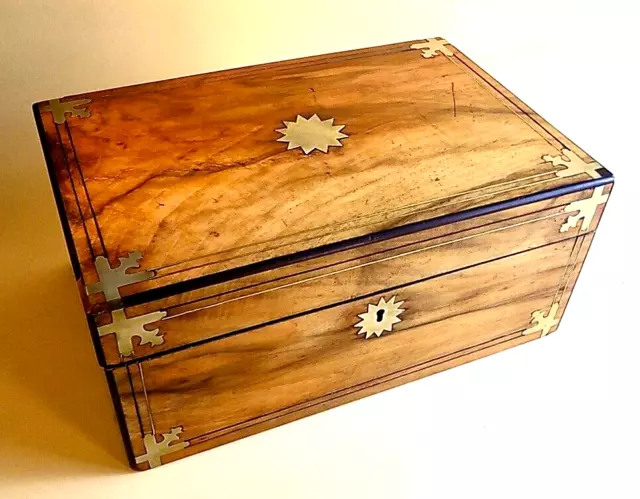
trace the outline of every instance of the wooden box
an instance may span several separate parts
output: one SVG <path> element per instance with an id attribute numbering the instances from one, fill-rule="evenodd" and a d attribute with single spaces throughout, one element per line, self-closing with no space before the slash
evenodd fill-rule
<path id="1" fill-rule="evenodd" d="M 36 104 L 34 110 L 62 222 L 100 365 L 106 373 L 133 468 L 153 467 L 535 339 L 556 331 L 613 185 L 612 175 L 444 39 L 428 39 L 90 93 Z"/>

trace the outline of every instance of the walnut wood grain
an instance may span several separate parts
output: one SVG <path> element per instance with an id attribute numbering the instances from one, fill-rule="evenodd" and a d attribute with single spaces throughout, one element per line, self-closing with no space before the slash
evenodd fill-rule
<path id="1" fill-rule="evenodd" d="M 89 117 L 54 117 L 44 102 L 34 107 L 58 207 L 100 360 L 106 370 L 133 467 L 141 469 L 183 457 L 555 332 L 565 310 L 606 203 L 599 204 L 589 227 L 579 224 L 576 202 L 598 195 L 598 203 L 610 193 L 614 178 L 603 168 L 568 176 L 557 156 L 569 149 L 577 166 L 594 160 L 452 45 L 451 54 L 425 59 L 410 42 L 102 91 L 65 99 L 88 98 Z M 133 251 L 144 252 L 141 270 L 152 271 L 153 278 L 120 288 L 123 309 L 111 310 L 101 294 L 85 295 L 85 285 L 96 283 L 95 257 L 106 257 L 112 266 Z M 306 155 L 278 141 L 283 122 L 315 114 L 344 128 L 340 146 Z M 369 306 L 394 297 L 403 303 L 399 322 L 380 336 L 363 339 L 355 326 Z M 133 356 L 121 357 L 113 331 L 95 329 L 113 323 L 152 315 L 140 337 L 157 328 L 162 337 L 144 345 L 133 339 Z M 179 443 L 174 454 L 153 454 L 163 440 Z"/>
<path id="2" fill-rule="evenodd" d="M 196 342 L 247 329 L 388 288 L 450 272 L 480 263 L 577 236 L 579 227 L 563 233 L 558 230 L 570 215 L 563 210 L 573 201 L 591 197 L 591 190 L 510 210 L 469 221 L 343 252 L 187 293 L 156 303 L 126 308 L 127 317 L 136 317 L 162 308 L 168 314 L 162 320 L 148 324 L 148 330 L 159 328 L 165 341 L 158 345 L 135 345 L 133 356 L 122 359 L 114 335 L 102 336 L 101 343 L 106 362 L 114 366 L 124 360 L 154 355 Z M 111 314 L 106 314 L 96 319 L 98 325 L 111 323 Z M 592 225 L 595 230 L 600 213 Z"/>
<path id="3" fill-rule="evenodd" d="M 62 125 L 53 124 L 50 113 L 41 113 L 47 147 L 53 150 L 52 158 L 85 284 L 97 281 L 92 258 L 104 254 L 114 263 L 133 249 L 144 252 L 143 268 L 156 270 L 158 278 L 123 289 L 124 295 L 210 273 L 413 222 L 585 180 L 586 174 L 557 179 L 554 167 L 540 159 L 567 146 L 563 137 L 452 47 L 454 56 L 425 59 L 407 43 L 373 49 L 234 70 L 81 96 L 91 98 L 89 118 L 70 118 Z M 344 147 L 307 156 L 276 141 L 282 121 L 315 113 L 345 125 Z"/>
<path id="4" fill-rule="evenodd" d="M 438 371 L 481 355 L 484 349 L 500 349 L 522 342 L 521 332 L 528 327 L 533 310 L 548 310 L 554 302 L 561 299 L 564 307 L 576 272 L 591 239 L 591 234 L 549 245 L 461 271 L 360 299 L 239 335 L 225 338 L 113 371 L 125 412 L 135 455 L 141 452 L 141 429 L 148 432 L 152 421 L 158 433 L 176 426 L 184 426 L 184 438 L 194 444 L 185 453 L 208 448 L 370 393 Z M 357 335 L 354 325 L 369 303 L 377 303 L 379 295 L 404 300 L 402 320 L 391 333 L 369 340 Z M 145 390 L 140 389 L 143 375 Z M 133 381 L 132 391 L 128 373 Z"/>

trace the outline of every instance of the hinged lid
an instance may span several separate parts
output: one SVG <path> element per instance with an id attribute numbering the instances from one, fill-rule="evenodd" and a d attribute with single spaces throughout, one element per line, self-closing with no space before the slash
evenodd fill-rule
<path id="1" fill-rule="evenodd" d="M 107 299 L 115 309 L 125 303 L 139 303 L 197 286 L 208 276 L 237 269 L 251 269 L 267 260 L 273 265 L 290 255 L 434 218 L 590 180 L 609 173 L 444 40 L 430 39 L 201 75 L 57 99 L 34 106 L 78 272 L 88 293 L 87 310 L 93 314 L 105 309 Z M 141 323 L 132 325 L 132 334 L 144 328 Z"/>

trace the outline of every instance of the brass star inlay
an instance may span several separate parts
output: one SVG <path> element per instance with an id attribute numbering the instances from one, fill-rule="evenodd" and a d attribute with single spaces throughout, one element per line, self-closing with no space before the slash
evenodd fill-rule
<path id="1" fill-rule="evenodd" d="M 295 122 L 284 121 L 285 128 L 275 130 L 284 136 L 276 140 L 279 142 L 288 142 L 287 150 L 301 148 L 306 155 L 317 149 L 327 154 L 329 146 L 341 147 L 342 143 L 338 140 L 349 137 L 341 131 L 346 125 L 333 126 L 334 118 L 321 120 L 316 113 L 308 119 L 298 115 Z"/>

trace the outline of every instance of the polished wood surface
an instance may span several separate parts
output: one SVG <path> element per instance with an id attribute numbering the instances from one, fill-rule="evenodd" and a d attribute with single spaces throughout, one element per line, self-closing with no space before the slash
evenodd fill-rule
<path id="1" fill-rule="evenodd" d="M 164 340 L 161 344 L 136 345 L 132 355 L 122 359 L 114 334 L 101 337 L 101 344 L 107 363 L 113 365 L 132 358 L 143 358 L 210 338 L 240 331 L 371 293 L 386 288 L 455 271 L 484 262 L 577 236 L 580 232 L 579 226 L 563 233 L 560 229 L 570 215 L 564 209 L 573 202 L 591 197 L 594 190 L 588 190 L 465 221 L 335 254 L 174 296 L 167 299 L 124 309 L 128 317 L 135 317 L 161 310 L 167 313 L 163 319 L 148 324 L 147 329 L 158 328 Z M 111 314 L 104 314 L 97 318 L 98 325 L 111 323 Z M 597 211 L 591 230 L 595 229 L 603 208 Z"/>
<path id="2" fill-rule="evenodd" d="M 614 184 L 612 175 L 450 44 L 450 54 L 426 58 L 410 42 L 98 92 L 40 104 L 35 109 L 84 304 L 101 363 L 105 367 L 133 466 L 139 469 L 156 466 L 546 335 L 557 328 Z M 96 257 L 103 268 L 116 267 L 119 258 L 142 252 L 139 270 L 154 276 L 119 289 L 123 300 L 107 303 L 101 293 L 86 295 L 84 286 L 97 284 Z M 306 150 L 287 149 L 282 129 L 314 115 L 342 134 L 325 153 L 309 150 L 309 136 L 298 135 Z M 82 99 L 76 116 L 54 112 L 70 100 Z M 389 322 L 389 311 L 366 320 L 383 303 L 401 303 Z M 379 330 L 367 338 L 358 334 L 360 320 Z M 132 335 L 117 345 L 119 327 Z M 395 236 L 383 240 L 380 232 L 396 228 Z"/>
<path id="3" fill-rule="evenodd" d="M 68 116 L 64 124 L 56 124 L 45 103 L 38 108 L 52 168 L 59 187 L 85 284 L 96 283 L 95 256 L 104 255 L 114 264 L 133 250 L 143 252 L 142 269 L 155 271 L 157 278 L 122 289 L 124 295 L 377 231 L 589 179 L 587 173 L 559 179 L 556 167 L 541 158 L 568 148 L 586 160 L 591 159 L 450 45 L 453 57 L 441 55 L 426 60 L 407 43 L 240 69 L 71 97 L 91 99 L 88 117 Z M 344 126 L 343 146 L 307 155 L 278 141 L 284 121 L 314 114 Z M 100 302 L 100 295 L 91 295 L 90 303 Z"/>
<path id="4" fill-rule="evenodd" d="M 158 435 L 178 426 L 184 428 L 183 439 L 191 444 L 185 449 L 165 457 L 166 461 L 229 441 L 446 368 L 501 349 L 527 341 L 540 335 L 523 336 L 535 310 L 547 311 L 558 302 L 563 311 L 593 233 L 557 242 L 462 270 L 392 289 L 249 332 L 224 338 L 147 361 L 115 369 L 113 375 L 120 396 L 134 456 L 144 453 L 142 437 L 154 429 Z M 382 297 L 403 300 L 401 319 L 390 332 L 368 340 L 356 334 L 358 317 Z"/>

